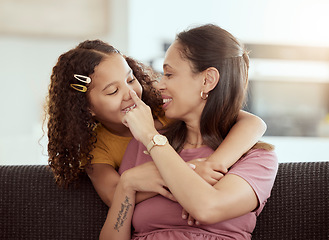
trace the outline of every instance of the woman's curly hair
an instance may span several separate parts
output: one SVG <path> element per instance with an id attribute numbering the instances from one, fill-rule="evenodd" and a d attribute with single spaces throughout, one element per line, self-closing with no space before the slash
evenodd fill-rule
<path id="1" fill-rule="evenodd" d="M 84 172 L 80 165 L 82 160 L 89 165 L 93 157 L 90 153 L 94 147 L 97 137 L 94 128 L 97 123 L 93 118 L 89 110 L 90 104 L 88 100 L 88 91 L 83 93 L 72 88 L 69 84 L 82 84 L 74 78 L 74 74 L 89 76 L 93 74 L 95 68 L 102 60 L 105 57 L 112 54 L 120 54 L 120 52 L 109 44 L 99 40 L 88 40 L 81 43 L 75 48 L 61 55 L 58 60 L 57 64 L 53 67 L 47 100 L 46 111 L 46 120 L 48 120 L 48 163 L 53 172 L 56 182 L 60 186 L 66 187 L 71 183 L 78 179 Z M 151 107 L 155 118 L 163 115 L 161 107 L 162 101 L 160 95 L 153 86 L 153 82 L 156 81 L 157 76 L 151 69 L 131 58 L 124 56 L 136 77 L 141 84 L 143 89 L 142 100 Z"/>

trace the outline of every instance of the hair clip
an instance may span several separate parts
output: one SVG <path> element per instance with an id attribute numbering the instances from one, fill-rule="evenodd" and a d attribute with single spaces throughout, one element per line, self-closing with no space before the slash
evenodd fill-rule
<path id="1" fill-rule="evenodd" d="M 74 74 L 74 78 L 75 78 L 80 81 L 84 83 L 88 83 L 87 84 L 91 83 L 91 78 L 83 75 Z"/>
<path id="2" fill-rule="evenodd" d="M 86 92 L 87 91 L 87 87 L 79 84 L 70 84 L 71 87 L 76 90 L 82 92 Z"/>
<path id="3" fill-rule="evenodd" d="M 91 83 L 91 78 L 83 75 L 74 74 L 74 78 L 77 79 L 77 80 L 87 84 Z M 76 90 L 81 92 L 85 92 L 87 91 L 87 87 L 83 85 L 77 84 L 70 84 L 71 87 Z"/>

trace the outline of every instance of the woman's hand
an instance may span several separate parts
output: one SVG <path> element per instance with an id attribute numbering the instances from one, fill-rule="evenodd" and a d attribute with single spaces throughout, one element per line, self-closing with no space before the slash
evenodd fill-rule
<path id="1" fill-rule="evenodd" d="M 171 200 L 176 201 L 172 194 L 167 190 L 166 185 L 154 163 L 155 162 L 148 162 L 143 164 L 142 164 L 128 170 L 124 172 L 126 180 L 127 179 L 129 179 L 130 183 L 135 191 L 138 192 L 153 192 L 161 195 Z"/>
<path id="2" fill-rule="evenodd" d="M 134 102 L 136 106 L 135 108 L 131 110 L 127 113 L 126 114 L 123 119 L 123 124 L 129 128 L 135 139 L 141 142 L 146 146 L 150 141 L 155 134 L 159 134 L 155 128 L 151 110 L 149 106 L 148 106 L 140 99 L 138 97 L 134 91 L 130 91 L 130 95 Z"/>

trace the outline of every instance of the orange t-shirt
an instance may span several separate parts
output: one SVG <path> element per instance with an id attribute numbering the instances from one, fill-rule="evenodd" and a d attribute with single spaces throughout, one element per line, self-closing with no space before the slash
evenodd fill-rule
<path id="1" fill-rule="evenodd" d="M 103 163 L 108 164 L 112 166 L 117 170 L 121 164 L 121 162 L 128 144 L 133 137 L 124 137 L 116 135 L 107 130 L 102 124 L 98 124 L 97 128 L 95 129 L 97 136 L 97 141 L 95 144 L 95 148 L 91 151 L 91 155 L 93 155 L 93 160 L 92 158 L 91 164 L 99 163 Z M 168 124 L 168 119 L 162 117 L 158 119 L 163 126 Z"/>

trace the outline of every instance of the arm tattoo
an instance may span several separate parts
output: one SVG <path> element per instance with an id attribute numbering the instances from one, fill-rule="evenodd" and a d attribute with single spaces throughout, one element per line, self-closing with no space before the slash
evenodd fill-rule
<path id="1" fill-rule="evenodd" d="M 114 229 L 118 231 L 119 233 L 119 230 L 123 225 L 125 221 L 127 218 L 127 216 L 129 209 L 132 205 L 129 201 L 129 199 L 126 195 L 124 202 L 122 203 L 121 204 L 121 209 L 120 209 L 118 214 L 117 221 L 114 226 Z"/>

